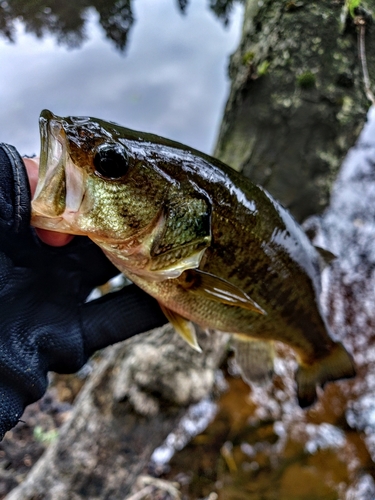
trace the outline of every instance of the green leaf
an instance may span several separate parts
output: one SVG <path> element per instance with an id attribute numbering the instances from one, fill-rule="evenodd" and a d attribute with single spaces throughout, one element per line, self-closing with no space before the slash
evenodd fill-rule
<path id="1" fill-rule="evenodd" d="M 355 16 L 355 12 L 354 12 L 357 7 L 359 7 L 361 0 L 347 0 L 347 5 L 350 15 L 354 18 Z"/>

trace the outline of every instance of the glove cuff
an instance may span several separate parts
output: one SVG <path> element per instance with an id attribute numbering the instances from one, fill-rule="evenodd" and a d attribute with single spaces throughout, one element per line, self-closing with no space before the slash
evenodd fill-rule
<path id="1" fill-rule="evenodd" d="M 11 145 L 0 143 L 0 173 L 1 177 L 0 194 L 0 229 L 18 233 L 28 227 L 30 222 L 30 206 L 31 194 L 26 170 L 22 159 L 16 149 Z"/>
<path id="2" fill-rule="evenodd" d="M 12 384 L 8 384 L 2 378 L 0 388 L 0 442 L 3 438 L 5 433 L 16 425 L 19 421 L 24 411 L 24 408 L 38 399 L 42 397 L 47 387 L 47 379 L 44 380 L 44 387 L 40 387 L 40 390 L 33 394 L 32 395 L 24 392 L 20 392 L 18 387 L 14 387 Z"/>

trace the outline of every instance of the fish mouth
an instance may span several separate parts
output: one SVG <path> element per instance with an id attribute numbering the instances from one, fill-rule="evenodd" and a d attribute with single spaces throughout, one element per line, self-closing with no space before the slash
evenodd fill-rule
<path id="1" fill-rule="evenodd" d="M 84 196 L 84 180 L 83 171 L 74 164 L 68 152 L 66 134 L 64 128 L 64 120 L 54 115 L 49 110 L 43 110 L 39 119 L 41 143 L 41 149 L 38 181 L 32 203 L 32 211 L 31 224 L 36 227 L 71 233 L 71 221 L 79 212 Z"/>

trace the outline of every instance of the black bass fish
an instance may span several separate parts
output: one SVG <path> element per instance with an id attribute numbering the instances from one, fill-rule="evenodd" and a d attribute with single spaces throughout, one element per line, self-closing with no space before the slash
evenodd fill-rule
<path id="1" fill-rule="evenodd" d="M 319 255 L 298 224 L 268 193 L 216 159 L 175 142 L 154 135 L 134 131 L 97 119 L 85 117 L 58 117 L 45 110 L 40 116 L 41 152 L 39 179 L 32 206 L 32 224 L 36 227 L 90 237 L 119 269 L 136 284 L 158 300 L 167 318 L 192 346 L 199 350 L 192 321 L 206 328 L 232 333 L 236 339 L 236 351 L 245 379 L 265 379 L 272 369 L 272 341 L 281 341 L 294 349 L 299 365 L 297 373 L 298 399 L 302 407 L 312 404 L 316 398 L 316 388 L 330 381 L 354 376 L 355 371 L 352 360 L 341 343 L 333 341 L 319 304 L 320 276 Z"/>

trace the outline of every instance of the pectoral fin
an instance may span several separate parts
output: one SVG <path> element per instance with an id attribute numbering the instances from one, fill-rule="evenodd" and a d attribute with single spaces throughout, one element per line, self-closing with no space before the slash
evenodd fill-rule
<path id="1" fill-rule="evenodd" d="M 234 334 L 232 338 L 231 344 L 235 351 L 235 359 L 240 368 L 241 374 L 245 382 L 250 383 L 254 382 L 258 384 L 263 385 L 271 380 L 273 373 L 274 347 L 273 343 L 268 341 L 261 341 L 249 338 L 243 335 L 238 335 Z"/>
<path id="2" fill-rule="evenodd" d="M 194 325 L 189 321 L 184 318 L 177 313 L 167 308 L 163 305 L 159 303 L 160 307 L 170 323 L 172 324 L 178 334 L 194 349 L 199 352 L 203 352 L 199 345 L 197 339 Z"/>
<path id="3" fill-rule="evenodd" d="M 180 285 L 191 292 L 211 300 L 217 301 L 228 305 L 240 307 L 262 314 L 266 314 L 266 312 L 253 300 L 243 291 L 235 285 L 223 279 L 211 274 L 197 269 L 184 272 L 179 279 Z"/>

